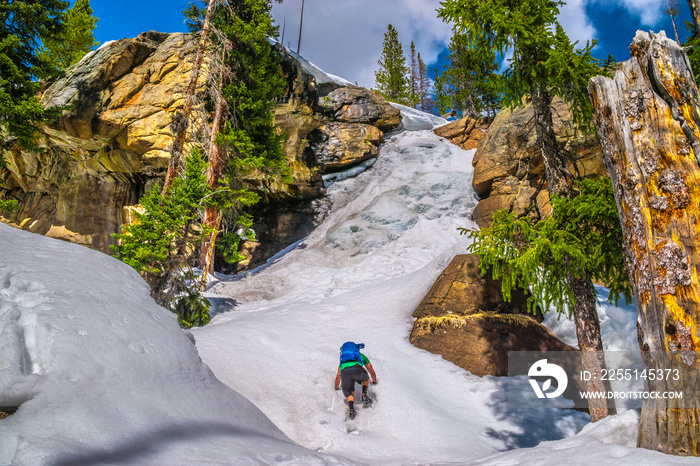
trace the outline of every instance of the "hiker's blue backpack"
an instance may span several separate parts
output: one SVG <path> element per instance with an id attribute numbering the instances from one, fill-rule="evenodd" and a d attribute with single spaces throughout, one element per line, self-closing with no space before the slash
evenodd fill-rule
<path id="1" fill-rule="evenodd" d="M 364 348 L 364 344 L 357 344 L 353 342 L 346 342 L 341 346 L 340 351 L 340 364 L 352 361 L 356 361 L 362 364 L 362 358 L 360 354 L 360 349 Z"/>

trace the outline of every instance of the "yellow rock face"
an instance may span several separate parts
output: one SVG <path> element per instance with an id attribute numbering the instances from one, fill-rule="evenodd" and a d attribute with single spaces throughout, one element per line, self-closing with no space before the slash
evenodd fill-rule
<path id="1" fill-rule="evenodd" d="M 160 185 L 169 162 L 173 137 L 172 120 L 184 106 L 184 93 L 190 79 L 196 43 L 189 35 L 148 32 L 134 39 L 124 39 L 105 46 L 76 65 L 44 91 L 41 103 L 46 107 L 64 107 L 63 113 L 57 121 L 42 129 L 38 139 L 39 150 L 32 152 L 15 149 L 7 157 L 8 169 L 0 172 L 0 198 L 20 199 L 21 209 L 10 218 L 0 220 L 36 232 L 78 243 L 107 252 L 114 241 L 110 236 L 132 217 L 124 207 L 137 205 L 141 196 L 153 186 Z M 250 174 L 245 181 L 258 191 L 264 203 L 307 202 L 325 195 L 321 175 L 324 170 L 340 168 L 377 155 L 383 133 L 378 127 L 391 129 L 400 123 L 400 113 L 378 94 L 355 86 L 347 90 L 324 84 L 337 108 L 320 109 L 318 87 L 312 77 L 304 72 L 300 64 L 278 47 L 288 87 L 274 112 L 278 134 L 284 135 L 283 150 L 293 178 L 292 184 L 285 184 L 261 172 Z M 209 61 L 205 58 L 198 87 L 204 92 L 209 76 Z M 212 117 L 199 105 L 195 123 Z M 269 244 L 299 240 L 282 231 L 283 240 L 273 238 Z M 312 147 L 311 141 L 318 133 L 326 143 L 323 147 Z M 261 242 L 261 260 L 274 251 Z M 286 228 L 295 229 L 288 223 L 269 229 L 277 234 Z"/>

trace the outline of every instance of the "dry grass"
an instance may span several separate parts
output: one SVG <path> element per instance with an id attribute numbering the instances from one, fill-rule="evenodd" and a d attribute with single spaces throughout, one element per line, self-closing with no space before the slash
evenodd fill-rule
<path id="1" fill-rule="evenodd" d="M 11 413 L 3 412 L 5 411 L 0 411 L 0 419 L 4 419 L 11 415 L 9 414 Z"/>
<path id="2" fill-rule="evenodd" d="M 447 328 L 459 329 L 478 319 L 485 319 L 492 322 L 500 323 L 527 328 L 533 326 L 539 325 L 534 319 L 528 316 L 517 314 L 499 314 L 491 312 L 479 312 L 479 313 L 467 315 L 459 315 L 449 314 L 441 316 L 426 316 L 421 318 L 416 321 L 416 328 L 420 331 L 427 333 L 435 333 L 438 329 Z"/>

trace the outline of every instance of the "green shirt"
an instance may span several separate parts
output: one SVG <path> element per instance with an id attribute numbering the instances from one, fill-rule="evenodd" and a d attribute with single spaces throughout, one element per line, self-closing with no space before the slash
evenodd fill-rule
<path id="1" fill-rule="evenodd" d="M 339 367 L 341 371 L 346 368 L 349 367 L 361 364 L 357 361 L 347 361 L 349 362 L 341 363 Z M 362 359 L 362 366 L 364 366 L 370 363 L 369 359 L 363 354 L 361 352 L 360 355 Z"/>

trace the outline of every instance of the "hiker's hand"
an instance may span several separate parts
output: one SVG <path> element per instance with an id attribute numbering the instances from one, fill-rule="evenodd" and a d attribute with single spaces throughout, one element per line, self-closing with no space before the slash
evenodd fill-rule
<path id="1" fill-rule="evenodd" d="M 375 381 L 374 379 L 372 382 L 373 385 L 376 385 L 377 383 L 376 379 Z"/>

